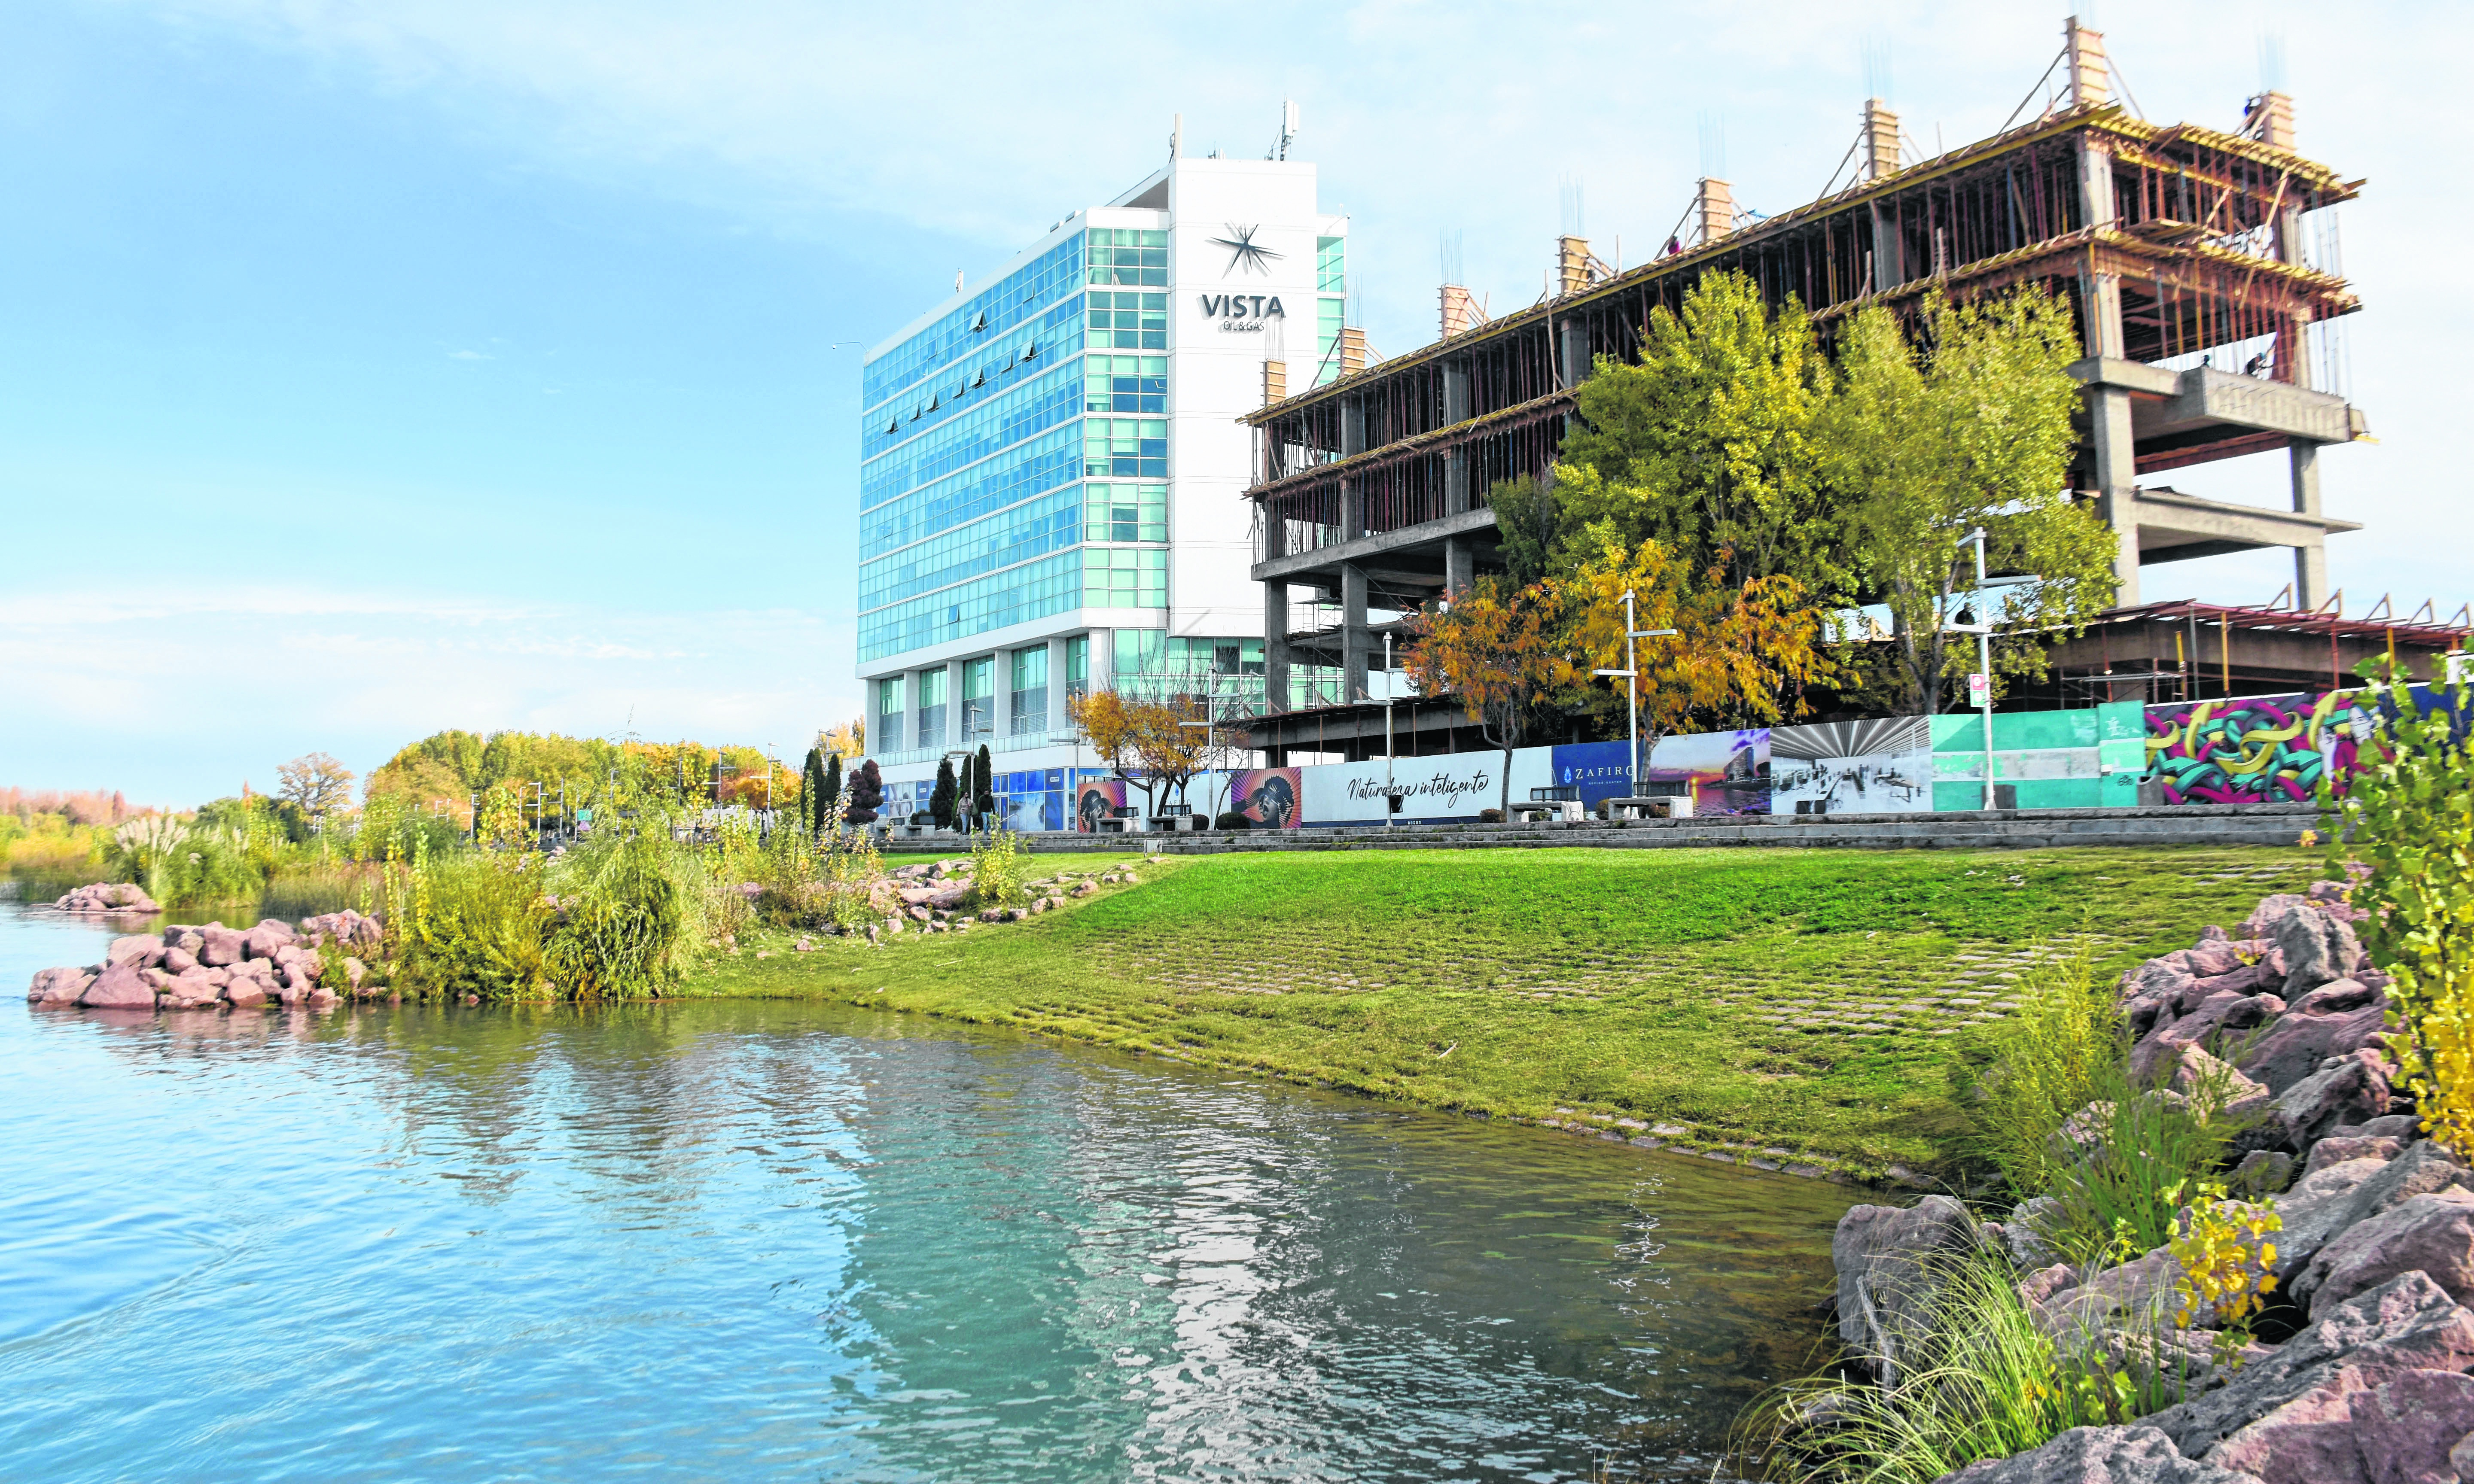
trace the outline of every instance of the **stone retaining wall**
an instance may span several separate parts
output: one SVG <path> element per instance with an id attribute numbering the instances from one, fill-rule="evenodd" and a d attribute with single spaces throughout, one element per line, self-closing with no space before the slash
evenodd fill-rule
<path id="1" fill-rule="evenodd" d="M 1268 851 L 1432 849 L 1570 848 L 1650 849 L 1753 847 L 1867 849 L 2036 849 L 2074 846 L 2293 846 L 2319 819 L 2316 805 L 2293 804 L 1968 811 L 1911 814 L 1801 816 L 1716 816 L 1681 820 L 1385 826 L 1378 825 L 1268 830 L 1086 835 L 1070 832 L 1027 833 L 1021 838 L 1034 853 L 1106 853 L 1205 854 Z M 934 837 L 917 841 L 889 840 L 888 850 L 942 849 Z"/>

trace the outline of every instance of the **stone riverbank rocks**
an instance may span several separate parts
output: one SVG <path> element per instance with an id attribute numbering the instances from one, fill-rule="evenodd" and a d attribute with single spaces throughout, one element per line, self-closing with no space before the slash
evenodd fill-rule
<path id="1" fill-rule="evenodd" d="M 2147 961 L 2123 975 L 2118 991 L 2134 1041 L 2133 1070 L 2176 1097 L 2222 1096 L 2248 1123 L 2227 1182 L 2245 1198 L 2273 1198 L 2282 1223 L 2272 1265 L 2293 1332 L 2280 1344 L 2252 1344 L 2237 1367 L 2211 1363 L 2205 1336 L 2169 1328 L 2180 1267 L 2165 1248 L 2090 1274 L 2061 1264 L 2038 1230 L 2050 1203 L 2023 1205 L 1999 1225 L 1978 1223 L 1953 1199 L 1931 1196 L 1909 1209 L 1865 1205 L 1847 1213 L 1834 1239 L 1840 1335 L 1852 1355 L 1883 1377 L 1895 1376 L 1899 1332 L 1928 1305 L 1933 1264 L 1978 1249 L 2000 1253 L 2019 1274 L 2020 1294 L 2045 1331 L 2144 1346 L 2148 1364 L 2188 1377 L 2185 1400 L 2123 1426 L 2076 1428 L 2029 1452 L 1969 1466 L 1943 1484 L 2474 1484 L 2474 1168 L 2422 1135 L 2385 1047 L 2386 976 L 2366 966 L 2353 925 L 2362 916 L 2334 882 L 2268 898 L 2235 930 L 2210 927 L 2192 947 Z"/>
<path id="2" fill-rule="evenodd" d="M 52 905 L 58 910 L 80 915 L 115 915 L 153 916 L 161 910 L 140 887 L 127 883 L 94 883 L 79 887 L 58 898 Z"/>
<path id="3" fill-rule="evenodd" d="M 350 993 L 368 997 L 384 992 L 371 981 L 368 967 L 352 949 L 371 950 L 383 941 L 382 925 L 377 919 L 349 911 L 305 919 L 298 927 L 272 918 L 241 930 L 216 922 L 197 926 L 173 924 L 158 932 L 114 938 L 101 965 L 46 969 L 34 975 L 28 1002 L 46 1008 L 200 1011 L 238 1010 L 276 1006 L 328 1008 Z"/>

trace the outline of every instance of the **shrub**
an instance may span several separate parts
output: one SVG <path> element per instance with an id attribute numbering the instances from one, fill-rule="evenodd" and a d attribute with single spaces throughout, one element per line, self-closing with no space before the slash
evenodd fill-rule
<path id="1" fill-rule="evenodd" d="M 1214 827 L 1224 830 L 1243 830 L 1250 827 L 1251 821 L 1244 814 L 1233 811 L 1223 811 L 1214 822 Z"/>
<path id="2" fill-rule="evenodd" d="M 2219 1163 L 2241 1123 L 2224 1113 L 2222 1097 L 2202 1090 L 2190 1097 L 2164 1090 L 2134 1091 L 2124 1068 L 2105 1067 L 2095 1085 L 2100 1096 L 2056 1138 L 2058 1144 L 2078 1148 L 2061 1161 L 2048 1190 L 2057 1207 L 2045 1234 L 2066 1259 L 2077 1264 L 2119 1262 L 2165 1245 L 2179 1234 L 2176 1214 L 2201 1193 L 2203 1177 Z"/>
<path id="3" fill-rule="evenodd" d="M 1487 824 L 1499 824 L 1503 822 L 1504 816 L 1503 811 L 1498 808 L 1490 807 L 1481 810 L 1478 817 L 1480 823 Z"/>
<path id="4" fill-rule="evenodd" d="M 1026 898 L 1024 879 L 1028 873 L 1029 857 L 1019 850 L 1016 834 L 1009 830 L 990 830 L 973 852 L 975 899 L 983 907 L 1018 906 Z"/>
<path id="5" fill-rule="evenodd" d="M 621 834 L 615 830 L 582 851 L 570 870 L 576 892 L 567 902 L 563 920 L 550 933 L 545 964 L 561 992 L 576 998 L 657 995 L 676 979 L 674 960 L 687 922 L 668 842 L 641 829 Z M 797 836 L 804 831 L 783 830 L 776 833 Z"/>
<path id="6" fill-rule="evenodd" d="M 2098 1099 L 2108 1069 L 2120 1065 L 2125 1054 L 2122 1026 L 2110 987 L 2099 982 L 2085 947 L 2068 957 L 2045 962 L 2020 984 L 2020 1010 L 1989 1030 L 1978 1045 L 1991 1058 L 1988 1069 L 1961 1088 L 1961 1102 L 1972 1107 L 1972 1152 L 1992 1163 L 2015 1198 L 2025 1200 L 2051 1187 L 2060 1169 L 2055 1141 L 2067 1119 Z"/>
<path id="7" fill-rule="evenodd" d="M 2332 877 L 2348 878 L 2347 845 L 2360 861 L 2350 901 L 2369 914 L 2357 925 L 2372 963 L 2391 977 L 2390 1046 L 2422 1116 L 2422 1126 L 2438 1143 L 2462 1156 L 2474 1155 L 2474 739 L 2467 734 L 2474 698 L 2462 681 L 2439 693 L 2446 705 L 2421 711 L 2408 683 L 2393 677 L 2371 690 L 2386 721 L 2377 737 L 2363 745 L 2343 801 L 2322 800 L 2333 815 L 2328 864 Z"/>
<path id="8" fill-rule="evenodd" d="M 421 910 L 409 927 L 399 980 L 420 993 L 449 995 L 474 994 L 486 999 L 533 998 L 546 993 L 546 938 L 550 915 L 537 856 L 510 852 L 468 852 L 424 861 Z"/>

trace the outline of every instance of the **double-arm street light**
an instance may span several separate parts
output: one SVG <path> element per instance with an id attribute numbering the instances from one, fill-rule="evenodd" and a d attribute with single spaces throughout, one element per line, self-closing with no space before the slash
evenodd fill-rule
<path id="1" fill-rule="evenodd" d="M 1599 669 L 1592 671 L 1595 676 L 1623 678 L 1627 680 L 1628 731 L 1630 746 L 1630 778 L 1628 786 L 1631 797 L 1639 797 L 1640 757 L 1637 720 L 1637 666 L 1634 642 L 1640 637 L 1674 636 L 1679 631 L 1672 629 L 1638 630 L 1635 626 L 1635 591 L 1627 590 L 1622 596 L 1626 618 L 1626 669 Z"/>

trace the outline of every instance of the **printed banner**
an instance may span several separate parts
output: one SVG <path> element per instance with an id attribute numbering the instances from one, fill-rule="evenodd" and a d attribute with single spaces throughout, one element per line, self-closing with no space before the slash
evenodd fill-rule
<path id="1" fill-rule="evenodd" d="M 1229 809 L 1247 818 L 1251 828 L 1298 828 L 1303 825 L 1303 770 L 1296 767 L 1249 770 L 1230 776 L 1228 782 Z"/>
<path id="2" fill-rule="evenodd" d="M 1403 799 L 1397 819 L 1405 823 L 1471 821 L 1484 809 L 1499 806 L 1503 793 L 1503 755 L 1499 751 L 1399 758 L 1392 760 L 1388 791 Z M 1301 769 L 1305 822 L 1310 825 L 1378 822 L 1386 817 L 1386 760 L 1379 757 L 1363 762 L 1319 765 Z M 1532 748 L 1515 753 L 1509 796 L 1514 802 L 1528 802 L 1531 788 L 1547 786 L 1552 776 L 1549 748 Z"/>
<path id="3" fill-rule="evenodd" d="M 1934 761 L 1928 719 L 1920 716 L 1855 722 L 1775 728 L 1770 731 L 1770 811 L 1779 814 L 1876 813 L 1931 812 Z"/>
<path id="4" fill-rule="evenodd" d="M 1099 832 L 1099 821 L 1113 817 L 1127 802 L 1127 784 L 1121 779 L 1086 779 L 1079 781 L 1076 790 L 1075 827 L 1079 832 Z"/>
<path id="5" fill-rule="evenodd" d="M 1621 741 L 1607 742 L 1559 745 L 1551 749 L 1551 784 L 1556 787 L 1575 789 L 1586 809 L 1593 813 L 1601 801 L 1631 796 L 1629 746 Z"/>
<path id="6" fill-rule="evenodd" d="M 1643 785 L 1686 786 L 1693 799 L 1696 815 L 1746 815 L 1770 813 L 1771 731 L 1766 728 L 1665 737 L 1659 741 L 1642 769 Z"/>

